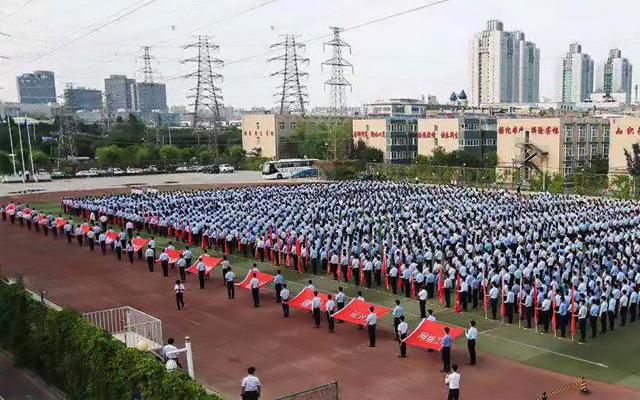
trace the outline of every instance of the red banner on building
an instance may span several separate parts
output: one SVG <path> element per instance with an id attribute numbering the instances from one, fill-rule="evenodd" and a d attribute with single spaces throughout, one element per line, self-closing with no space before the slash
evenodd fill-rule
<path id="1" fill-rule="evenodd" d="M 262 287 L 270 282 L 274 279 L 273 275 L 268 274 L 258 271 L 256 277 L 258 280 L 258 287 Z M 249 272 L 242 282 L 234 284 L 237 286 L 247 289 L 251 289 L 250 283 L 253 278 L 253 272 L 249 270 Z"/>
<path id="2" fill-rule="evenodd" d="M 304 289 L 289 301 L 289 306 L 298 309 L 303 309 L 308 311 L 312 311 L 312 301 L 314 297 L 313 291 L 306 286 Z M 328 299 L 328 294 L 323 292 L 317 292 L 320 299 L 320 307 L 321 311 L 327 311 L 325 306 Z"/>
<path id="3" fill-rule="evenodd" d="M 450 331 L 449 333 L 454 340 L 464 332 L 464 328 L 455 327 L 446 325 L 433 321 L 428 321 L 424 318 L 414 331 L 403 340 L 406 344 L 429 349 L 440 350 L 442 346 L 442 341 L 445 335 L 444 327 L 449 327 Z"/>
<path id="4" fill-rule="evenodd" d="M 222 263 L 223 259 L 214 257 L 204 254 L 200 260 L 205 264 L 205 275 L 206 277 L 210 276 L 210 272 Z M 195 275 L 199 274 L 198 273 L 197 266 L 200 261 L 198 258 L 190 267 L 185 270 Z"/>
<path id="5" fill-rule="evenodd" d="M 133 248 L 135 252 L 136 252 L 142 249 L 147 246 L 147 245 L 150 241 L 151 240 L 140 237 L 135 237 L 132 241 Z"/>
<path id="6" fill-rule="evenodd" d="M 334 314 L 334 318 L 358 325 L 365 325 L 367 317 L 370 312 L 370 307 L 374 306 L 374 312 L 379 319 L 390 311 L 390 308 L 375 305 L 362 300 L 354 299 L 346 305 L 343 309 Z"/>

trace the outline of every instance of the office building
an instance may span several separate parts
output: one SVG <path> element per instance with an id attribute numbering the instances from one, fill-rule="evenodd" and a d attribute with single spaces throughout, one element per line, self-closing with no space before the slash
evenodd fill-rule
<path id="1" fill-rule="evenodd" d="M 137 84 L 138 104 L 137 110 L 144 112 L 167 112 L 166 89 L 166 85 L 161 83 L 147 82 L 140 82 Z"/>
<path id="2" fill-rule="evenodd" d="M 632 89 L 632 65 L 628 59 L 622 57 L 621 50 L 617 49 L 611 49 L 608 58 L 602 62 L 599 62 L 596 67 L 595 88 L 595 93 L 602 93 L 604 97 L 615 99 L 624 99 L 624 102 L 628 104 L 632 101 L 631 93 Z M 621 93 L 621 95 L 615 95 L 615 93 Z"/>
<path id="3" fill-rule="evenodd" d="M 429 156 L 433 154 L 433 150 L 438 147 L 448 152 L 459 150 L 469 151 L 482 155 L 496 151 L 496 117 L 482 115 L 456 115 L 452 116 L 437 116 L 430 118 L 419 118 L 394 116 L 383 118 L 361 119 L 353 120 L 353 135 L 354 147 L 361 140 L 368 146 L 381 150 L 384 154 L 384 161 L 389 163 L 404 164 L 412 162 L 418 155 Z"/>
<path id="4" fill-rule="evenodd" d="M 103 105 L 102 100 L 102 93 L 100 90 L 81 87 L 75 88 L 70 87 L 65 89 L 64 96 L 66 105 L 75 111 L 90 111 L 101 110 Z"/>
<path id="5" fill-rule="evenodd" d="M 587 101 L 593 91 L 594 81 L 594 62 L 588 54 L 582 53 L 582 49 L 580 43 L 571 43 L 569 51 L 563 60 L 562 71 L 562 97 L 561 101 L 565 103 L 577 103 Z"/>
<path id="6" fill-rule="evenodd" d="M 597 117 L 575 117 L 517 118 L 507 117 L 498 119 L 497 152 L 498 166 L 521 169 L 525 180 L 529 179 L 533 171 L 544 171 L 552 174 L 556 173 L 567 175 L 577 172 L 589 165 L 590 160 L 597 157 L 608 158 L 610 149 L 610 125 L 608 119 Z"/>
<path id="7" fill-rule="evenodd" d="M 116 112 L 120 111 L 129 112 L 137 111 L 138 107 L 137 100 L 138 98 L 137 93 L 136 80 L 127 78 L 125 75 L 112 75 L 108 78 L 105 78 L 105 100 L 107 108 L 110 112 Z"/>
<path id="8" fill-rule="evenodd" d="M 56 103 L 55 77 L 53 71 L 35 71 L 32 73 L 26 73 L 17 77 L 17 86 L 20 103 L 29 104 L 39 104 Z"/>
<path id="9" fill-rule="evenodd" d="M 540 52 L 535 43 L 525 40 L 525 34 L 519 31 L 509 32 L 503 30 L 503 23 L 497 20 L 489 20 L 485 30 L 478 34 L 471 40 L 469 60 L 470 92 L 470 105 L 475 106 L 505 103 L 533 103 L 539 100 L 539 66 Z"/>

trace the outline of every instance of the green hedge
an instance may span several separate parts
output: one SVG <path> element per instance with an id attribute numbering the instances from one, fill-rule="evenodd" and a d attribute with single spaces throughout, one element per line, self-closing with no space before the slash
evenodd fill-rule
<path id="1" fill-rule="evenodd" d="M 72 399 L 132 399 L 138 389 L 144 399 L 203 399 L 214 400 L 220 397 L 207 394 L 202 386 L 193 380 L 183 371 L 167 372 L 163 364 L 150 354 L 129 348 L 106 332 L 92 325 L 78 313 L 70 310 L 56 311 L 47 308 L 32 299 L 22 286 L 0 283 L 0 345 L 14 354 L 17 365 L 24 366 L 39 374 L 42 378 L 61 389 Z"/>

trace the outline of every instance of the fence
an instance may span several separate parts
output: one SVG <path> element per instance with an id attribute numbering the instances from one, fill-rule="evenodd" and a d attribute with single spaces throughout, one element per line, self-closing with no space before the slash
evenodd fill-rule
<path id="1" fill-rule="evenodd" d="M 117 308 L 85 313 L 84 317 L 92 323 L 110 333 L 116 338 L 124 343 L 128 347 L 135 347 L 142 340 L 150 341 L 149 346 L 151 350 L 161 348 L 163 343 L 162 332 L 162 325 L 160 320 L 152 316 L 131 307 L 125 306 Z"/>
<path id="2" fill-rule="evenodd" d="M 334 381 L 329 383 L 310 388 L 302 391 L 277 398 L 276 400 L 338 400 L 340 397 L 338 382 Z"/>
<path id="3" fill-rule="evenodd" d="M 542 173 L 534 170 L 526 171 L 520 168 L 509 166 L 500 166 L 493 168 L 486 168 L 442 166 L 415 164 L 404 165 L 380 163 L 366 165 L 368 172 L 373 179 L 414 181 L 433 184 L 452 184 L 494 188 L 513 189 L 520 187 L 524 190 L 539 191 L 548 191 L 554 193 L 571 193 L 594 196 L 607 196 L 619 198 L 634 199 L 640 198 L 640 191 L 638 186 L 637 179 L 627 174 L 591 174 L 579 172 L 565 176 L 559 173 Z"/>

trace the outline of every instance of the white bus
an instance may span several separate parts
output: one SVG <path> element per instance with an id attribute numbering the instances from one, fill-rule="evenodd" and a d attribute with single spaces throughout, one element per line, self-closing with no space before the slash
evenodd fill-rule
<path id="1" fill-rule="evenodd" d="M 263 164 L 261 168 L 262 176 L 265 179 L 302 178 L 318 177 L 319 171 L 316 165 L 316 159 L 283 159 L 276 161 L 270 161 Z"/>

